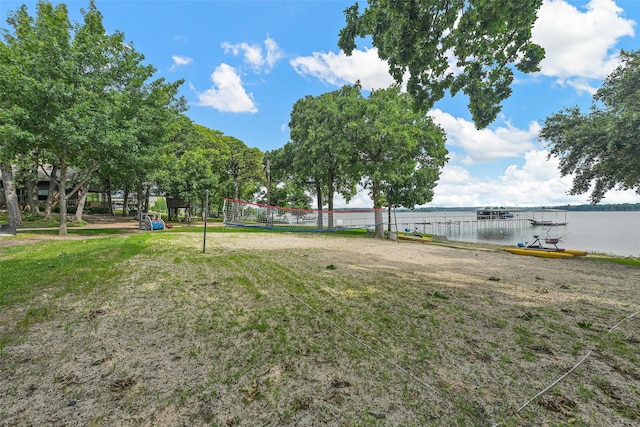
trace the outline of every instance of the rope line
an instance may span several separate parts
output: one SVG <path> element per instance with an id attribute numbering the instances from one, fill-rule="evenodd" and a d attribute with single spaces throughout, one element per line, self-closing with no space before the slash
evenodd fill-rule
<path id="1" fill-rule="evenodd" d="M 259 267 L 241 255 L 236 254 L 240 260 L 257 271 L 261 273 L 292 298 L 304 306 L 311 312 L 344 334 L 381 359 L 438 396 L 442 398 L 443 394 L 410 371 L 391 359 L 356 335 L 329 318 L 285 287 L 279 280 L 271 275 L 266 273 Z M 554 381 L 548 386 L 530 399 L 516 410 L 515 413 L 519 413 L 538 398 L 545 394 L 559 383 L 574 371 L 588 359 L 595 350 L 593 347 L 571 368 Z M 623 323 L 640 314 L 640 311 L 636 311 L 621 320 L 608 330 L 601 338 L 601 340 L 606 337 Z M 490 424 L 494 427 L 502 426 L 502 422 L 497 424 Z"/>
<path id="2" fill-rule="evenodd" d="M 318 233 L 328 233 L 364 229 L 371 229 L 380 226 L 388 224 L 385 222 L 367 225 L 354 225 L 347 227 L 321 228 L 320 229 L 315 226 L 311 227 L 308 227 L 296 225 L 282 225 L 274 224 L 276 225 L 260 224 L 249 224 L 238 222 L 223 221 L 224 225 L 232 227 L 245 228 L 256 228 L 270 230 L 275 230 L 293 232 Z"/>
<path id="3" fill-rule="evenodd" d="M 547 392 L 566 377 L 584 362 L 592 353 L 595 349 L 590 349 L 586 354 L 578 363 L 543 390 L 530 399 L 523 405 L 517 409 L 516 413 L 518 413 L 527 406 L 539 397 Z M 640 310 L 630 315 L 620 321 L 602 336 L 602 340 L 603 339 L 621 324 L 626 321 L 632 318 L 640 313 Z"/>
<path id="4" fill-rule="evenodd" d="M 441 393 L 409 371 L 401 366 L 396 362 L 390 359 L 382 353 L 374 348 L 363 340 L 347 330 L 321 313 L 309 304 L 290 291 L 271 276 L 242 256 L 237 256 L 250 266 L 272 280 L 275 284 L 291 297 L 303 305 L 316 315 L 343 333 L 357 342 L 371 352 L 409 377 L 416 381 L 435 394 L 440 396 Z"/>

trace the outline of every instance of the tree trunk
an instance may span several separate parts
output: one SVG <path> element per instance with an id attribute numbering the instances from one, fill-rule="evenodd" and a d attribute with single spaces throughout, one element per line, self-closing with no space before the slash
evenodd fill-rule
<path id="1" fill-rule="evenodd" d="M 0 164 L 0 171 L 3 183 L 8 212 L 8 219 L 9 225 L 14 226 L 22 225 L 20 210 L 16 187 L 11 163 L 3 160 Z"/>
<path id="2" fill-rule="evenodd" d="M 375 233 L 374 238 L 384 238 L 384 224 L 383 213 L 381 209 L 382 204 L 381 203 L 380 186 L 380 182 L 374 181 L 372 185 L 372 198 L 374 203 Z"/>
<path id="3" fill-rule="evenodd" d="M 144 194 L 144 210 L 147 212 L 151 211 L 150 210 L 149 202 L 150 198 L 150 185 L 147 184 L 145 187 Z"/>
<path id="4" fill-rule="evenodd" d="M 123 193 L 123 204 L 122 217 L 127 216 L 128 206 L 129 184 L 127 183 L 124 188 Z"/>
<path id="5" fill-rule="evenodd" d="M 317 226 L 318 229 L 321 230 L 323 229 L 323 214 L 322 210 L 323 206 L 322 191 L 321 185 L 320 183 L 316 183 L 316 187 L 317 203 L 318 207 Z"/>
<path id="6" fill-rule="evenodd" d="M 66 189 L 67 169 L 66 158 L 62 157 L 60 164 L 60 169 L 59 192 L 59 202 L 58 200 L 60 221 L 59 224 L 59 236 L 67 236 L 67 202 Z"/>
<path id="7" fill-rule="evenodd" d="M 73 219 L 74 223 L 82 220 L 83 212 L 84 207 L 87 199 L 90 182 L 88 181 L 81 187 L 80 191 L 75 215 Z"/>
<path id="8" fill-rule="evenodd" d="M 137 209 L 138 219 L 142 218 L 141 214 L 144 210 L 144 189 L 141 180 L 137 180 L 136 190 L 137 198 Z"/>
<path id="9" fill-rule="evenodd" d="M 328 204 L 328 229 L 334 229 L 334 212 L 333 214 L 334 206 L 334 191 L 335 193 L 334 186 L 334 171 L 330 170 L 328 174 L 328 192 L 327 196 Z"/>
<path id="10" fill-rule="evenodd" d="M 47 199 L 45 203 L 44 218 L 45 221 L 50 221 L 51 217 L 52 206 L 55 198 L 57 183 L 56 185 L 58 168 L 56 164 L 52 168 L 51 174 L 49 178 L 49 185 L 48 190 Z"/>
<path id="11" fill-rule="evenodd" d="M 33 151 L 31 157 L 32 163 L 32 167 L 27 175 L 27 180 L 25 184 L 27 192 L 28 202 L 31 214 L 40 214 L 38 203 L 38 171 L 39 167 L 38 156 L 37 151 Z"/>
<path id="12" fill-rule="evenodd" d="M 239 178 L 236 174 L 236 176 L 234 176 L 234 200 L 240 200 L 238 199 L 239 195 Z"/>
<path id="13" fill-rule="evenodd" d="M 384 220 L 383 213 L 382 209 L 379 209 L 379 207 L 374 207 L 375 211 L 374 210 L 375 224 L 375 233 L 374 237 L 377 238 L 384 238 Z"/>
<path id="14" fill-rule="evenodd" d="M 110 177 L 109 177 L 104 180 L 104 186 L 105 190 L 108 209 L 109 214 L 112 215 L 114 214 L 113 207 L 112 196 L 111 181 Z"/>
<path id="15" fill-rule="evenodd" d="M 37 201 L 38 193 L 37 178 L 35 184 L 31 176 L 29 176 L 25 183 L 26 192 L 28 207 L 29 205 L 29 210 L 31 214 L 40 214 L 39 209 Z"/>

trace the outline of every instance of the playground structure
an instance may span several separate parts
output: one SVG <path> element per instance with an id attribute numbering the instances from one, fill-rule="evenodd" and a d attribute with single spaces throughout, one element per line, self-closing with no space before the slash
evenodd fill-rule
<path id="1" fill-rule="evenodd" d="M 190 217 L 190 207 L 191 209 L 190 203 L 181 199 L 175 198 L 167 197 L 165 198 L 168 212 L 168 220 L 171 221 L 177 219 L 179 214 L 178 209 L 184 209 L 185 216 L 188 218 Z"/>
<path id="2" fill-rule="evenodd" d="M 148 231 L 161 230 L 168 228 L 167 226 L 160 216 L 161 215 L 150 215 L 147 213 L 141 213 L 139 220 L 139 229 Z"/>

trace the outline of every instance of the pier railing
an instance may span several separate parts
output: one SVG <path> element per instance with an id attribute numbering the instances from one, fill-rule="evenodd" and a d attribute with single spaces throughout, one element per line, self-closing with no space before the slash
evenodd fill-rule
<path id="1" fill-rule="evenodd" d="M 430 218 L 418 217 L 405 217 L 397 219 L 397 227 L 399 231 L 403 231 L 407 229 L 414 230 L 427 234 L 444 234 L 449 230 L 470 231 L 479 229 L 498 228 L 520 228 L 529 227 L 531 224 L 528 218 L 482 219 L 480 220 L 468 217 L 445 216 L 439 217 Z"/>

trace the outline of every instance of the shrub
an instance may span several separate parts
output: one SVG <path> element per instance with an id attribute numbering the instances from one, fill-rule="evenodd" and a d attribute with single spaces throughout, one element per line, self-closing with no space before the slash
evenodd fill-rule
<path id="1" fill-rule="evenodd" d="M 85 209 L 86 214 L 109 214 L 109 208 L 106 206 L 90 206 Z"/>

